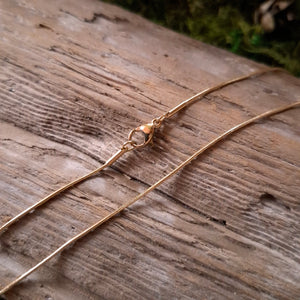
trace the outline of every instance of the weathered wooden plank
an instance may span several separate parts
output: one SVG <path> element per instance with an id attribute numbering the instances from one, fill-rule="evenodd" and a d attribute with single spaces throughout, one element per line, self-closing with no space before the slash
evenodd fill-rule
<path id="1" fill-rule="evenodd" d="M 254 125 L 235 135 L 190 165 L 159 189 L 83 240 L 8 293 L 8 297 L 36 298 L 71 299 L 75 297 L 85 299 L 180 298 L 293 299 L 299 295 L 300 241 L 299 110 L 293 110 Z M 97 1 L 42 1 L 0 1 L 1 30 L 0 43 L 0 123 L 1 160 L 0 185 L 0 218 L 1 224 L 54 189 L 103 163 L 123 142 L 131 129 L 150 120 L 202 89 L 261 67 L 255 63 L 164 29 L 126 11 Z M 194 104 L 165 124 L 157 134 L 154 146 L 128 155 L 110 169 L 60 196 L 21 221 L 1 236 L 1 283 L 8 282 L 74 235 L 150 185 L 172 169 L 196 149 L 235 124 L 258 113 L 297 99 L 300 89 L 299 79 L 283 73 L 266 75 L 227 87 Z"/>

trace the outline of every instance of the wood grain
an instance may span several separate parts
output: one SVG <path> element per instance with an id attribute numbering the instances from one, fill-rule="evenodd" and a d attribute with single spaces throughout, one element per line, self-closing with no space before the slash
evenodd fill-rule
<path id="1" fill-rule="evenodd" d="M 6 294 L 7 299 L 285 299 L 298 299 L 300 294 L 300 161 L 299 108 L 260 122 L 234 135 L 195 161 L 157 190 L 73 246 Z M 1 224 L 58 187 L 98 166 L 120 147 L 131 129 L 149 121 L 197 92 L 225 80 L 259 69 L 261 65 L 170 31 L 116 7 L 93 0 L 84 1 L 2 0 L 0 4 L 0 144 L 0 220 Z M 127 155 L 111 168 L 56 198 L 20 221 L 1 236 L 0 282 L 3 286 L 44 257 L 65 241 L 155 182 L 203 145 L 232 126 L 256 114 L 299 99 L 300 80 L 284 73 L 266 75 L 227 87 L 206 97 L 172 118 L 157 133 L 154 146 Z"/>

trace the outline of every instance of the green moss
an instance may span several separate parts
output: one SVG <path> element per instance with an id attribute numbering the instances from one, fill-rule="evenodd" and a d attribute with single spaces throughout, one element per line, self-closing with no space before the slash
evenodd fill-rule
<path id="1" fill-rule="evenodd" d="M 149 19 L 157 23 L 207 43 L 226 49 L 243 56 L 275 66 L 283 67 L 295 75 L 300 77 L 300 36 L 299 20 L 295 23 L 298 27 L 294 28 L 290 28 L 284 32 L 266 35 L 260 26 L 253 24 L 253 15 L 254 11 L 262 1 L 258 0 L 249 1 L 231 0 L 152 0 L 106 0 L 104 1 L 120 5 Z M 300 16 L 300 2 L 296 1 L 294 8 L 296 16 Z"/>

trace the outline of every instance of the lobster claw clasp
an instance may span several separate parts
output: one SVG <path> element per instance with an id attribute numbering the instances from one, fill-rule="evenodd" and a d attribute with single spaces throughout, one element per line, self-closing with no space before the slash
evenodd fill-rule
<path id="1" fill-rule="evenodd" d="M 134 148 L 139 148 L 144 146 L 152 142 L 153 142 L 153 138 L 154 132 L 155 127 L 153 123 L 149 123 L 140 126 L 134 129 L 129 133 L 128 140 L 133 142 L 132 143 L 134 144 Z M 140 142 L 136 141 L 133 139 L 135 134 L 141 132 L 143 135 L 143 141 Z"/>

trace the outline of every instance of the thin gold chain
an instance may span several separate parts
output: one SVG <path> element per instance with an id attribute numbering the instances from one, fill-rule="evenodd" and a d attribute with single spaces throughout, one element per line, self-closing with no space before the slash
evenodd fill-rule
<path id="1" fill-rule="evenodd" d="M 47 196 L 23 211 L 0 228 L 0 232 L 4 231 L 4 230 L 37 207 L 45 203 L 63 191 L 64 191 L 101 171 L 105 168 L 111 165 L 121 157 L 125 153 L 148 144 L 152 140 L 155 128 L 159 128 L 164 120 L 171 117 L 188 105 L 202 97 L 227 85 L 269 72 L 280 71 L 282 69 L 275 68 L 271 69 L 266 69 L 258 71 L 223 82 L 211 88 L 205 90 L 184 101 L 164 114 L 157 118 L 153 119 L 151 123 L 140 126 L 129 133 L 128 139 L 114 155 L 105 162 L 102 166 L 83 176 L 65 185 Z M 239 124 L 228 130 L 200 149 L 169 173 L 136 197 L 127 202 L 111 213 L 69 240 L 29 270 L 18 277 L 0 291 L 0 294 L 3 294 L 23 279 L 39 268 L 45 263 L 70 245 L 86 235 L 102 224 L 110 219 L 126 208 L 134 203 L 147 194 L 152 191 L 188 164 L 202 153 L 229 135 L 260 119 L 300 106 L 300 101 L 292 104 L 265 112 Z M 143 143 L 139 144 L 134 140 L 134 134 L 139 131 L 142 131 L 145 135 L 145 139 Z"/>
<path id="2" fill-rule="evenodd" d="M 119 213 L 152 191 L 187 165 L 193 160 L 197 158 L 201 154 L 213 146 L 226 137 L 256 121 L 279 113 L 296 107 L 300 105 L 300 101 L 294 103 L 268 111 L 245 121 L 233 127 L 217 137 L 200 149 L 179 165 L 173 170 L 154 184 L 134 198 L 122 205 L 118 208 L 86 229 L 66 242 L 37 264 L 33 267 L 18 277 L 0 291 L 0 295 L 4 293 L 43 265 L 48 261 L 55 256 L 60 253 L 69 246 L 85 236 L 89 233 L 94 230 L 101 225 L 112 218 Z"/>
<path id="3" fill-rule="evenodd" d="M 32 205 L 24 210 L 7 222 L 0 227 L 0 234 L 6 230 L 10 226 L 15 223 L 22 218 L 38 207 L 44 204 L 59 194 L 87 179 L 98 173 L 115 162 L 123 155 L 127 152 L 131 151 L 135 149 L 140 148 L 145 146 L 151 142 L 154 134 L 154 130 L 160 127 L 163 121 L 171 117 L 178 112 L 195 101 L 200 99 L 209 94 L 231 84 L 238 82 L 257 76 L 267 73 L 285 70 L 278 68 L 266 68 L 261 70 L 260 70 L 222 82 L 212 87 L 206 89 L 196 94 L 190 98 L 182 102 L 159 117 L 153 119 L 151 123 L 143 125 L 136 128 L 130 131 L 127 141 L 122 145 L 120 150 L 119 150 L 101 166 L 87 174 L 74 180 L 58 189 Z M 139 144 L 134 140 L 134 136 L 135 132 L 144 131 L 147 127 L 149 131 L 146 138 L 143 143 Z M 146 127 L 143 131 L 142 126 Z"/>
<path id="4" fill-rule="evenodd" d="M 259 70 L 248 74 L 243 76 L 241 76 L 219 83 L 219 84 L 212 87 L 206 89 L 196 94 L 184 101 L 179 104 L 158 118 L 157 118 L 153 120 L 157 120 L 158 125 L 160 126 L 162 122 L 166 119 L 171 117 L 187 106 L 191 104 L 195 101 L 200 99 L 209 94 L 222 88 L 232 84 L 238 82 L 254 77 L 262 75 L 269 72 L 284 71 L 283 69 L 277 68 L 267 68 L 265 69 Z"/>

